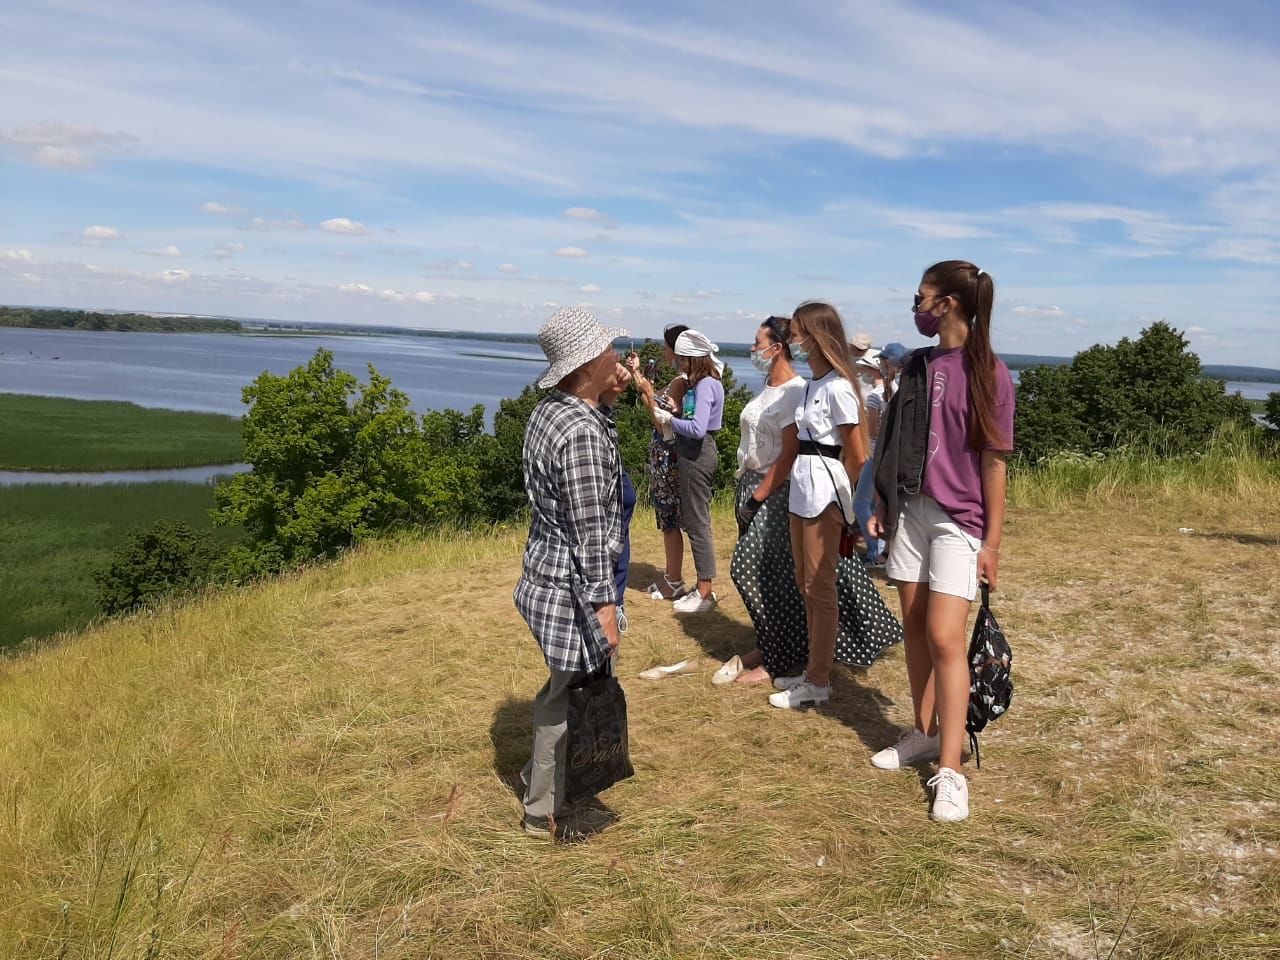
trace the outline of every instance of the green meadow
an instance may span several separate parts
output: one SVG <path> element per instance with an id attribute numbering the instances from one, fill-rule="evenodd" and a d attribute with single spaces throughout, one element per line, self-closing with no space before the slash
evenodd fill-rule
<path id="1" fill-rule="evenodd" d="M 238 461 L 243 453 L 239 419 L 223 415 L 145 408 L 125 402 L 89 401 L 0 393 L 0 470 L 78 471 L 171 468 Z"/>
<path id="2" fill-rule="evenodd" d="M 182 483 L 151 483 L 95 486 L 29 485 L 0 488 L 0 629 L 0 650 L 10 648 L 27 638 L 45 638 L 62 631 L 78 629 L 94 619 L 96 588 L 91 574 L 106 564 L 113 549 L 124 542 L 130 531 L 149 526 L 160 519 L 181 520 L 196 528 L 210 528 L 208 511 L 213 505 L 211 486 Z"/>

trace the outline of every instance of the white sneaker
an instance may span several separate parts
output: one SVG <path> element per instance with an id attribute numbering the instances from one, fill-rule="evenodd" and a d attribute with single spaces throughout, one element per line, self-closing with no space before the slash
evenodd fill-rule
<path id="1" fill-rule="evenodd" d="M 969 816 L 968 793 L 966 777 L 951 768 L 942 767 L 927 784 L 935 790 L 930 816 L 936 822 L 961 822 Z"/>
<path id="2" fill-rule="evenodd" d="M 769 701 L 772 706 L 784 709 L 796 709 L 806 706 L 815 706 L 828 702 L 830 698 L 831 686 L 818 686 L 805 679 L 781 691 L 770 695 Z"/>
<path id="3" fill-rule="evenodd" d="M 795 676 L 781 676 L 774 678 L 773 683 L 774 688 L 778 690 L 787 690 L 796 685 L 805 681 L 805 677 L 803 673 Z"/>
<path id="4" fill-rule="evenodd" d="M 903 734 L 895 745 L 881 750 L 871 757 L 871 764 L 879 769 L 894 770 L 913 763 L 936 761 L 940 755 L 940 738 L 938 734 L 928 736 L 913 727 L 908 733 Z"/>
<path id="5" fill-rule="evenodd" d="M 718 602 L 715 592 L 704 598 L 695 590 L 691 590 L 688 594 L 674 601 L 673 608 L 676 613 L 689 614 L 708 612 L 716 606 Z"/>

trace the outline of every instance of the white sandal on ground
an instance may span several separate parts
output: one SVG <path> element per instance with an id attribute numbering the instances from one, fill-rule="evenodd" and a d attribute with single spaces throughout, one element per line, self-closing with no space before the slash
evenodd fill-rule
<path id="1" fill-rule="evenodd" d="M 657 601 L 673 601 L 681 597 L 687 592 L 683 580 L 672 582 L 664 574 L 663 579 L 667 587 L 671 592 L 671 596 L 665 595 L 656 581 L 650 584 L 647 589 L 650 599 Z"/>
<path id="2" fill-rule="evenodd" d="M 668 666 L 657 666 L 644 670 L 639 674 L 639 678 L 654 680 L 670 676 L 694 673 L 697 669 L 696 661 L 692 659 L 687 659 Z"/>

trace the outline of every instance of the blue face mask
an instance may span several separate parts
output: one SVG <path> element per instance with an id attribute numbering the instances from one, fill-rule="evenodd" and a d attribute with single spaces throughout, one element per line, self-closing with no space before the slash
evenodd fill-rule
<path id="1" fill-rule="evenodd" d="M 799 342 L 793 342 L 790 346 L 791 353 L 794 360 L 798 362 L 805 363 L 809 359 L 810 351 L 799 346 Z"/>
<path id="2" fill-rule="evenodd" d="M 773 361 L 764 357 L 764 353 L 770 348 L 766 348 L 766 351 L 760 351 L 752 350 L 750 353 L 750 359 L 753 366 L 759 371 L 766 372 L 770 369 Z"/>

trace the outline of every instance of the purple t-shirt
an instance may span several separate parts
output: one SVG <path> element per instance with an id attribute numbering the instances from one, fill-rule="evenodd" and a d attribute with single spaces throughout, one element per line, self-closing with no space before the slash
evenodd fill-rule
<path id="1" fill-rule="evenodd" d="M 935 500 L 961 529 L 979 539 L 984 538 L 986 514 L 980 467 L 981 452 L 971 449 L 968 442 L 969 412 L 969 365 L 963 346 L 947 349 L 933 348 L 928 363 L 931 402 L 929 443 L 921 491 Z M 1005 363 L 995 358 L 994 424 L 1004 443 L 989 445 L 987 449 L 1011 452 L 1013 445 L 1015 394 L 1011 376 Z"/>

